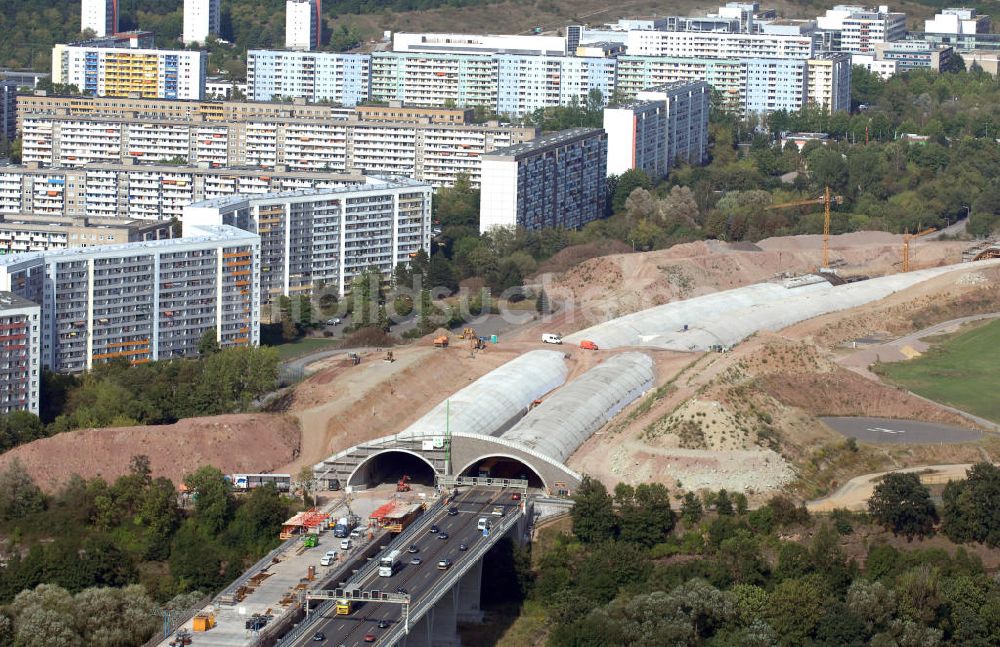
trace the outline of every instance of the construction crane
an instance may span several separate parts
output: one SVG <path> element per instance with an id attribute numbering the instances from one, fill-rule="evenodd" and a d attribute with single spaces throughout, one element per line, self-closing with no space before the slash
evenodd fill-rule
<path id="1" fill-rule="evenodd" d="M 936 231 L 936 228 L 930 227 L 912 235 L 907 232 L 904 234 L 902 254 L 902 272 L 910 272 L 910 240 L 927 235 Z"/>
<path id="2" fill-rule="evenodd" d="M 832 196 L 830 190 L 830 186 L 824 186 L 824 195 L 818 198 L 771 205 L 766 209 L 774 209 L 790 207 L 820 204 L 824 204 L 824 216 L 823 239 L 822 262 L 821 271 L 829 268 L 830 208 L 831 202 L 836 202 L 839 206 L 843 201 L 843 196 Z"/>

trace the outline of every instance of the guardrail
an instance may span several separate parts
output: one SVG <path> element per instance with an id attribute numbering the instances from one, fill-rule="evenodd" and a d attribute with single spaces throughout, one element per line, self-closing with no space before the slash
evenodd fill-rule
<path id="1" fill-rule="evenodd" d="M 410 626 L 415 625 L 444 595 L 448 591 L 458 584 L 460 580 L 485 554 L 496 542 L 479 542 L 448 574 L 433 586 L 431 595 L 412 604 L 410 613 L 409 624 L 405 626 L 397 625 L 386 634 L 386 644 L 393 645 L 409 633 Z M 496 525 L 490 531 L 491 536 L 503 537 L 521 518 L 523 514 L 519 507 L 516 512 L 507 515 Z"/>

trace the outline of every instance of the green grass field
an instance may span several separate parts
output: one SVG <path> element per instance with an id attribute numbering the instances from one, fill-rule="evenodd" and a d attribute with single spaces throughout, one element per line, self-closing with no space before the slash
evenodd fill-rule
<path id="1" fill-rule="evenodd" d="M 329 350 L 334 349 L 339 339 L 331 338 L 305 338 L 292 342 L 278 345 L 273 347 L 279 352 L 280 361 L 286 361 L 300 357 L 316 351 Z"/>
<path id="2" fill-rule="evenodd" d="M 881 365 L 880 371 L 888 380 L 934 401 L 949 405 L 990 420 L 1000 423 L 1000 319 L 947 340 L 916 359 Z"/>

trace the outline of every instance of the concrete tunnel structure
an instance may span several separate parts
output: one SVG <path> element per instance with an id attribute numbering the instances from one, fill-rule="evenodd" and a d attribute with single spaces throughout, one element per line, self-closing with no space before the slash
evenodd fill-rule
<path id="1" fill-rule="evenodd" d="M 502 478 L 527 478 L 529 486 L 552 492 L 571 493 L 582 478 L 563 464 L 578 447 L 622 409 L 654 384 L 654 361 L 644 353 L 632 352 L 611 357 L 564 386 L 569 369 L 563 352 L 538 349 L 511 360 L 453 395 L 401 432 L 344 450 L 313 467 L 317 479 L 329 485 L 334 481 L 360 489 L 376 482 L 394 481 L 406 473 L 416 482 L 429 482 L 434 476 L 478 474 L 481 467 L 488 466 L 491 476 Z M 533 408 L 535 402 L 549 393 L 553 394 Z"/>

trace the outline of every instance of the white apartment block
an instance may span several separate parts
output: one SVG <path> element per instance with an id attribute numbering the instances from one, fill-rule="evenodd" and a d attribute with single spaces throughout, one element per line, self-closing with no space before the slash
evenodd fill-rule
<path id="1" fill-rule="evenodd" d="M 169 223 L 162 221 L 131 221 L 115 218 L 98 218 L 50 216 L 41 216 L 30 214 L 0 214 L 0 253 L 7 254 L 37 251 L 45 251 L 70 247 L 79 247 L 172 238 L 172 231 Z"/>
<path id="2" fill-rule="evenodd" d="M 349 107 L 370 99 L 371 57 L 367 54 L 349 54 L 329 52 L 304 52 L 269 50 L 249 50 L 247 56 L 247 98 L 252 101 L 271 101 L 289 98 L 300 98 L 312 102 L 329 102 Z"/>
<path id="3" fill-rule="evenodd" d="M 317 49 L 320 43 L 322 19 L 321 6 L 321 0 L 286 0 L 285 29 L 285 47 L 290 50 L 309 51 Z"/>
<path id="4" fill-rule="evenodd" d="M 393 52 L 470 54 L 517 53 L 527 55 L 541 55 L 558 56 L 568 54 L 566 37 L 560 36 L 522 35 L 497 35 L 438 33 L 412 33 L 398 32 L 393 34 Z"/>
<path id="5" fill-rule="evenodd" d="M 39 305 L 12 292 L 0 292 L 0 414 L 8 414 L 15 411 L 27 411 L 38 415 L 40 400 L 40 356 L 41 322 Z"/>
<path id="6" fill-rule="evenodd" d="M 632 31 L 628 33 L 627 54 L 633 56 L 697 57 L 706 58 L 755 58 L 810 59 L 818 49 L 813 34 L 793 35 L 672 31 Z"/>
<path id="7" fill-rule="evenodd" d="M 485 232 L 496 227 L 521 227 L 532 230 L 555 227 L 578 228 L 605 215 L 608 137 L 603 129 L 576 128 L 550 134 L 529 142 L 492 153 L 483 157 L 483 179 L 480 197 L 480 231 Z"/>
<path id="8" fill-rule="evenodd" d="M 828 10 L 824 16 L 817 17 L 817 26 L 824 34 L 825 43 L 827 48 L 834 51 L 842 51 L 857 54 L 873 53 L 875 43 L 896 41 L 906 36 L 906 17 L 904 13 L 890 12 L 888 6 L 882 5 L 875 8 L 847 5 L 838 5 Z"/>
<path id="9" fill-rule="evenodd" d="M 831 113 L 839 111 L 850 111 L 851 103 L 851 55 L 843 52 L 825 52 L 808 61 L 808 76 L 807 99 L 808 103 L 824 108 Z"/>
<path id="10" fill-rule="evenodd" d="M 166 165 L 110 164 L 93 164 L 80 168 L 0 167 L 0 213 L 11 214 L 27 213 L 54 216 L 81 216 L 130 220 L 161 220 L 180 219 L 184 207 L 196 201 L 240 194 L 259 194 L 315 188 L 331 188 L 360 181 L 361 176 L 327 172 L 296 172 L 241 168 L 197 168 Z"/>
<path id="11" fill-rule="evenodd" d="M 314 294 L 322 288 L 336 290 L 341 297 L 348 290 L 354 277 L 373 266 L 388 276 L 398 263 L 407 263 L 418 250 L 430 251 L 432 190 L 429 185 L 409 180 L 387 180 L 368 178 L 366 182 L 332 189 L 310 190 L 254 196 L 237 196 L 196 203 L 184 208 L 183 229 L 211 224 L 227 224 L 259 234 L 261 238 L 261 303 L 275 303 L 278 297 Z"/>
<path id="12" fill-rule="evenodd" d="M 688 82 L 681 81 L 658 88 L 651 88 L 639 93 L 636 103 L 604 110 L 604 128 L 608 136 L 608 175 L 619 175 L 632 168 L 641 169 L 654 180 L 665 176 L 671 167 L 679 163 L 701 164 L 708 160 L 708 124 L 711 90 L 704 81 Z"/>
<path id="13" fill-rule="evenodd" d="M 183 0 L 183 34 L 182 39 L 184 43 L 189 45 L 198 43 L 204 44 L 210 36 L 218 36 L 220 32 L 220 8 L 221 0 Z"/>
<path id="14" fill-rule="evenodd" d="M 118 30 L 118 14 L 117 10 L 118 0 L 81 0 L 81 32 L 91 29 L 96 37 L 104 37 L 114 35 Z"/>
<path id="15" fill-rule="evenodd" d="M 991 17 L 987 15 L 979 15 L 975 8 L 946 8 L 929 20 L 924 21 L 924 32 L 934 34 L 964 35 L 969 34 L 989 34 L 991 29 Z"/>
<path id="16" fill-rule="evenodd" d="M 206 331 L 213 330 L 222 348 L 259 345 L 260 301 L 260 236 L 230 226 L 192 227 L 186 238 L 7 255 L 0 257 L 0 287 L 41 305 L 41 364 L 57 372 L 80 373 L 108 360 L 122 358 L 134 363 L 197 355 L 198 343 Z"/>
<path id="17" fill-rule="evenodd" d="M 207 53 L 198 51 L 168 50 L 140 48 L 111 48 L 83 45 L 57 45 L 52 49 L 52 82 L 75 85 L 84 94 L 99 96 L 177 99 L 199 99 L 203 97 L 207 60 Z"/>
<path id="18" fill-rule="evenodd" d="M 250 166 L 260 169 L 282 169 L 294 172 L 330 172 L 389 175 L 414 178 L 439 186 L 452 186 L 459 174 L 465 174 L 477 186 L 480 178 L 479 160 L 483 154 L 534 138 L 535 128 L 502 126 L 495 122 L 484 124 L 436 122 L 429 116 L 417 121 L 391 121 L 361 120 L 356 112 L 351 119 L 290 119 L 250 120 L 238 123 L 161 121 L 25 115 L 22 120 L 23 143 L 22 162 L 47 167 L 81 167 L 96 163 L 116 164 L 169 162 L 214 168 Z M 464 116 L 464 111 L 446 111 Z"/>

